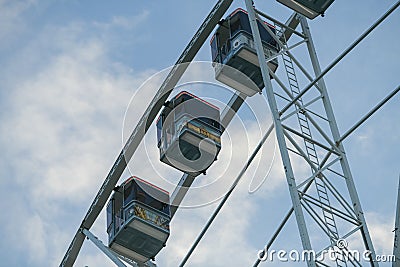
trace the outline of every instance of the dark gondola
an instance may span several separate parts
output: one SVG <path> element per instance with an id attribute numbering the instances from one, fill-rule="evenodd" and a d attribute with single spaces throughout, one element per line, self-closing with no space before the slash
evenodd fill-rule
<path id="1" fill-rule="evenodd" d="M 215 76 L 217 80 L 249 96 L 251 96 L 263 89 L 264 85 L 260 67 L 251 30 L 250 24 L 247 12 L 240 8 L 236 10 L 224 20 L 219 23 L 220 24 L 211 40 L 211 45 L 212 59 L 215 72 Z M 279 50 L 276 42 L 270 34 L 262 25 L 263 24 L 268 27 L 275 35 L 275 30 L 274 26 L 270 25 L 263 21 L 257 21 L 260 34 L 264 50 L 266 57 L 273 57 Z M 278 60 L 275 58 L 267 62 L 269 67 L 274 73 L 278 66 Z"/>
<path id="2" fill-rule="evenodd" d="M 187 173 L 195 174 L 204 173 L 216 159 L 221 147 L 221 140 L 222 128 L 220 124 L 220 113 L 218 108 L 211 104 L 185 91 L 183 91 L 169 101 L 166 105 L 157 121 L 157 138 L 161 161 L 177 169 Z"/>
<path id="3" fill-rule="evenodd" d="M 170 213 L 169 196 L 168 192 L 137 177 L 133 176 L 127 180 L 120 186 L 116 188 L 107 206 L 107 230 L 109 242 L 108 246 L 118 254 L 134 261 L 142 263 L 154 258 L 157 254 L 165 245 L 170 233 L 169 227 L 170 219 Z"/>

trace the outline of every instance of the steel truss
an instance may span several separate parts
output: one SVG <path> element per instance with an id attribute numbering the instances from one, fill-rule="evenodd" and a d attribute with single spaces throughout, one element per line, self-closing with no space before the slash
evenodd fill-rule
<path id="1" fill-rule="evenodd" d="M 268 101 L 273 117 L 277 139 L 288 185 L 293 207 L 285 219 L 294 211 L 302 245 L 304 250 L 315 251 L 317 256 L 330 248 L 339 249 L 339 254 L 335 261 L 335 266 L 362 266 L 357 258 L 343 256 L 350 247 L 338 245 L 338 241 L 360 233 L 365 249 L 370 251 L 369 263 L 373 266 L 379 266 L 375 261 L 375 254 L 372 242 L 358 196 L 343 145 L 321 70 L 306 17 L 299 15 L 294 15 L 286 24 L 275 21 L 276 33 L 264 26 L 279 44 L 281 60 L 286 76 L 287 82 L 283 82 L 279 77 L 270 71 L 266 61 L 271 60 L 265 56 L 256 20 L 261 16 L 265 19 L 271 19 L 263 13 L 255 9 L 251 0 L 245 0 L 250 19 L 250 23 L 265 86 L 264 94 Z M 305 43 L 312 68 L 314 74 L 310 74 L 295 56 L 294 48 Z M 308 229 L 319 229 L 325 237 L 326 245 L 313 248 Z M 306 259 L 309 267 L 321 266 L 332 266 L 332 262 L 328 265 L 325 261 L 314 259 Z M 285 40 L 289 33 L 296 33 L 298 41 L 293 46 Z M 307 81 L 312 83 L 304 90 L 300 91 L 300 81 Z M 302 167 L 307 164 L 310 168 L 310 173 L 306 176 Z M 301 26 L 302 33 L 294 31 L 298 22 Z M 272 75 L 277 85 L 273 86 L 269 76 Z M 284 222 L 275 234 L 274 240 L 283 227 Z M 302 79 L 297 78 L 300 73 Z"/>

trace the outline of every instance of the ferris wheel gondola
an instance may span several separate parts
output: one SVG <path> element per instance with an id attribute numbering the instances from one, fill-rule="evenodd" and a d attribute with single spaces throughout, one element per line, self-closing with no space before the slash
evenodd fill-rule
<path id="1" fill-rule="evenodd" d="M 184 172 L 194 174 L 204 173 L 216 159 L 221 149 L 221 143 L 222 127 L 220 123 L 220 113 L 218 108 L 210 103 L 187 92 L 183 91 L 174 97 L 166 104 L 159 117 L 157 123 L 157 138 L 161 161 L 175 168 Z"/>
<path id="2" fill-rule="evenodd" d="M 251 96 L 263 89 L 264 85 L 259 62 L 257 56 L 248 15 L 245 10 L 238 8 L 225 19 L 221 21 L 210 42 L 212 55 L 212 59 L 215 72 L 215 78 L 219 81 L 249 96 Z M 257 21 L 265 56 L 273 58 L 278 52 L 279 48 L 277 43 L 268 31 L 264 28 L 263 24 L 270 29 L 272 33 L 276 32 L 275 27 L 263 21 Z M 278 66 L 278 60 L 275 58 L 268 61 L 268 66 L 274 73 Z"/>
<path id="3" fill-rule="evenodd" d="M 169 225 L 170 221 L 170 214 L 169 193 L 166 191 L 148 182 L 137 177 L 133 176 L 116 188 L 107 206 L 107 231 L 109 240 L 108 245 L 113 251 L 122 256 L 131 260 L 142 263 L 154 258 L 157 254 L 165 245 L 170 233 Z"/>

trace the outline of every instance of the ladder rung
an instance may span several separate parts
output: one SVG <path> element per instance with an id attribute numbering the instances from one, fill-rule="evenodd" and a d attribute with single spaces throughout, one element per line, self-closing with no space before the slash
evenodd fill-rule
<path id="1" fill-rule="evenodd" d="M 328 222 L 326 222 L 326 224 L 332 227 L 336 228 L 336 226 L 337 225 L 331 224 Z M 336 232 L 335 234 L 337 234 Z"/>
<path id="2" fill-rule="evenodd" d="M 308 125 L 301 124 L 302 127 L 309 130 L 309 129 Z"/>
<path id="3" fill-rule="evenodd" d="M 300 116 L 297 117 L 299 117 L 299 121 L 300 125 L 304 127 L 305 128 L 309 129 L 309 125 L 307 120 L 301 119 Z M 302 113 L 298 114 L 300 115 Z"/>
<path id="4" fill-rule="evenodd" d="M 330 204 L 327 193 L 328 192 L 324 191 L 317 189 L 318 195 L 319 196 L 321 202 L 328 205 L 329 204 L 330 206 Z M 323 201 L 325 202 L 321 201 L 321 200 L 325 200 Z"/>
<path id="5" fill-rule="evenodd" d="M 292 63 L 293 62 L 287 61 L 283 63 L 285 63 L 286 70 L 289 69 L 293 70 L 291 72 L 295 73 L 294 67 Z"/>
<path id="6" fill-rule="evenodd" d="M 305 112 L 303 112 L 299 114 L 299 118 L 300 118 L 306 122 L 308 122 L 308 118 L 307 117 L 304 113 Z"/>
<path id="7" fill-rule="evenodd" d="M 318 158 L 314 158 L 316 159 L 315 161 L 311 159 L 310 160 L 314 165 L 318 166 L 319 164 L 318 160 L 317 159 Z"/>
<path id="8" fill-rule="evenodd" d="M 303 117 L 299 115 L 299 120 L 303 121 L 308 123 L 307 117 L 306 117 L 303 115 L 305 118 L 306 119 L 301 118 Z"/>
<path id="9" fill-rule="evenodd" d="M 283 57 L 283 59 L 286 63 L 287 62 L 291 63 L 291 60 L 285 59 L 285 57 Z"/>
<path id="10" fill-rule="evenodd" d="M 310 162 L 312 162 L 315 166 L 319 166 L 319 163 L 316 157 L 314 161 L 314 159 L 309 157 Z"/>
<path id="11" fill-rule="evenodd" d="M 314 149 L 307 149 L 307 153 L 309 157 L 310 155 L 310 160 L 314 160 L 318 161 L 318 158 L 316 154 Z M 313 152 L 315 153 L 310 153 Z"/>
<path id="12" fill-rule="evenodd" d="M 329 218 L 330 222 L 331 220 L 334 225 L 335 223 L 333 216 L 332 214 L 332 217 L 328 217 L 325 213 L 324 215 L 325 219 L 328 220 Z M 329 214 L 331 214 L 330 212 Z"/>
<path id="13" fill-rule="evenodd" d="M 312 143 L 310 143 L 306 138 L 305 141 L 305 146 L 309 153 L 311 151 L 316 153 L 315 148 Z M 316 155 L 315 156 L 316 158 Z"/>
<path id="14" fill-rule="evenodd" d="M 312 151 L 316 151 L 315 150 L 312 146 L 308 146 L 307 144 L 310 144 L 308 141 L 306 145 L 306 149 L 307 148 Z"/>
<path id="15" fill-rule="evenodd" d="M 303 134 L 307 134 L 308 137 L 311 138 L 311 133 L 309 128 L 305 126 L 301 125 L 302 127 L 301 129 Z M 308 144 L 314 145 L 313 144 L 313 142 L 312 144 L 309 140 L 308 142 L 308 139 L 305 139 L 305 143 Z M 308 131 L 305 131 L 306 130 Z"/>
<path id="16" fill-rule="evenodd" d="M 323 185 L 319 184 L 318 183 L 317 190 L 319 194 L 319 196 L 321 196 L 325 195 L 326 197 L 323 198 L 329 201 L 328 196 L 326 189 L 327 188 Z"/>
<path id="17" fill-rule="evenodd" d="M 289 77 L 293 79 L 297 79 L 296 74 L 295 76 L 294 71 L 292 68 L 293 72 L 291 72 L 287 69 L 286 70 L 288 79 Z"/>
<path id="18" fill-rule="evenodd" d="M 317 190 L 320 196 L 322 194 L 327 195 L 327 192 L 325 186 L 323 185 L 318 184 L 317 189 Z M 328 197 L 325 198 L 328 200 L 330 199 L 327 199 Z M 324 190 L 319 189 L 321 188 Z"/>
<path id="19" fill-rule="evenodd" d="M 310 160 L 314 165 L 318 165 L 318 162 Z"/>
<path id="20" fill-rule="evenodd" d="M 310 149 L 311 147 L 314 151 L 315 149 L 315 147 L 313 142 L 308 139 L 306 139 L 305 142 L 305 144 L 311 146 Z M 303 129 L 309 130 L 310 129 L 304 126 Z M 310 131 L 307 132 L 312 133 Z"/>
<path id="21" fill-rule="evenodd" d="M 285 67 L 288 68 L 292 69 L 294 73 L 294 67 L 292 62 L 287 60 L 285 60 L 287 61 L 283 63 L 285 63 Z"/>
<path id="22" fill-rule="evenodd" d="M 285 68 L 287 71 L 288 69 L 293 70 L 291 71 L 292 72 L 294 73 L 294 68 L 292 64 L 289 64 L 290 63 L 288 60 L 287 62 L 285 62 Z M 287 63 L 288 61 L 289 63 Z"/>
<path id="23" fill-rule="evenodd" d="M 286 67 L 286 72 L 291 75 L 295 76 L 295 75 L 294 71 L 293 73 L 288 70 L 289 68 L 287 68 Z M 290 69 L 294 69 L 293 70 L 295 69 L 291 68 Z"/>
<path id="24" fill-rule="evenodd" d="M 317 155 L 315 154 L 315 148 L 306 146 L 307 150 L 307 152 L 309 155 L 310 157 L 312 154 L 313 158 L 317 158 Z M 313 154 L 310 152 L 314 152 Z"/>
<path id="25" fill-rule="evenodd" d="M 325 218 L 330 220 L 333 221 L 334 224 L 334 220 L 333 215 L 331 212 L 326 212 L 325 210 L 324 214 Z M 329 215 L 331 216 L 328 216 Z"/>
<path id="26" fill-rule="evenodd" d="M 294 72 L 294 68 L 292 64 L 289 65 L 289 64 L 290 62 L 288 61 L 287 61 L 283 63 L 285 63 L 285 68 L 287 72 L 289 69 L 292 70 L 293 74 Z M 288 64 L 287 62 L 288 62 L 289 62 Z"/>
<path id="27" fill-rule="evenodd" d="M 325 199 L 323 200 L 329 201 L 329 199 L 328 198 L 321 195 L 319 195 L 319 197 Z M 324 193 L 326 193 L 319 190 L 318 191 Z"/>
<path id="28" fill-rule="evenodd" d="M 308 127 L 309 127 L 308 121 L 304 119 L 301 118 L 301 114 L 303 114 L 299 112 L 298 118 L 300 123 L 302 123 L 300 124 Z"/>
<path id="29" fill-rule="evenodd" d="M 301 120 L 300 122 L 300 126 L 304 127 L 302 129 L 310 130 L 308 123 L 303 122 L 305 123 L 301 123 Z M 310 132 L 309 130 L 308 132 Z"/>
<path id="30" fill-rule="evenodd" d="M 310 157 L 311 155 L 312 157 L 317 159 L 317 157 L 316 153 L 313 154 L 309 153 Z M 312 152 L 316 152 L 314 147 L 312 151 Z"/>
<path id="31" fill-rule="evenodd" d="M 305 147 L 308 154 L 311 154 L 310 152 L 315 152 L 311 155 L 315 158 L 317 158 L 315 149 L 312 143 L 309 142 L 308 139 L 306 139 L 304 138 Z M 304 135 L 312 136 L 309 134 L 307 134 L 303 132 Z"/>
<path id="32" fill-rule="evenodd" d="M 315 154 L 317 153 L 312 154 L 312 153 L 309 152 L 311 151 L 308 151 L 309 155 L 310 156 L 316 159 L 318 159 L 317 155 Z M 314 150 L 312 151 L 310 152 L 317 152 Z"/>
<path id="33" fill-rule="evenodd" d="M 303 123 L 299 122 L 301 127 L 302 127 L 301 130 L 303 133 L 303 130 L 306 130 L 308 134 L 309 132 L 311 135 L 310 129 L 308 124 Z M 312 143 L 307 140 L 307 142 L 312 144 Z"/>
<path id="34" fill-rule="evenodd" d="M 303 124 L 302 121 L 299 120 L 300 127 L 301 127 L 300 129 L 303 133 L 303 130 L 306 130 L 308 134 L 309 133 L 311 136 L 311 133 L 309 125 L 306 120 L 305 122 L 304 120 Z M 304 140 L 308 142 L 306 143 L 309 143 L 313 145 L 313 143 L 312 139 L 310 140 L 306 139 L 308 140 Z M 302 112 L 300 111 L 299 111 L 300 113 Z"/>

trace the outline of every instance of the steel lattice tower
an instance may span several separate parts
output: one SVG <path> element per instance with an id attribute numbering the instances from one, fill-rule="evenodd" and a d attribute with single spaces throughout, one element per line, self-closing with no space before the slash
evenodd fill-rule
<path id="1" fill-rule="evenodd" d="M 265 86 L 264 93 L 268 101 L 272 114 L 279 148 L 303 249 L 307 251 L 316 251 L 317 256 L 328 248 L 333 248 L 339 242 L 357 233 L 361 234 L 365 249 L 370 251 L 370 260 L 371 266 L 379 266 L 374 260 L 375 253 L 345 152 L 325 83 L 323 78 L 316 80 L 321 74 L 321 70 L 307 20 L 303 16 L 295 14 L 285 23 L 276 22 L 277 31 L 275 35 L 268 27 L 265 27 L 280 45 L 280 53 L 275 56 L 280 56 L 285 69 L 287 80 L 286 84 L 276 75 L 268 69 L 267 61 L 271 59 L 264 54 L 256 20 L 263 16 L 268 19 L 269 17 L 254 8 L 251 0 L 245 0 L 256 48 Z M 328 241 L 325 247 L 317 249 L 313 247 L 309 233 L 311 221 L 316 224 L 325 235 Z M 313 70 L 313 74 L 309 73 L 292 52 L 292 48 L 305 43 Z M 308 177 L 301 174 L 293 163 L 296 157 L 311 168 Z M 291 45 L 286 40 L 288 35 L 294 33 L 293 25 L 300 24 L 302 32 L 296 32 L 299 42 Z M 338 256 L 336 260 L 336 266 L 347 266 L 348 262 L 359 264 L 355 258 Z M 300 90 L 298 73 L 304 76 L 310 83 L 305 89 Z M 306 259 L 309 267 L 326 266 L 322 261 Z M 272 75 L 278 86 L 273 86 L 269 76 Z M 342 253 L 346 252 L 347 247 L 343 246 Z M 340 181 L 343 185 L 337 185 Z"/>

